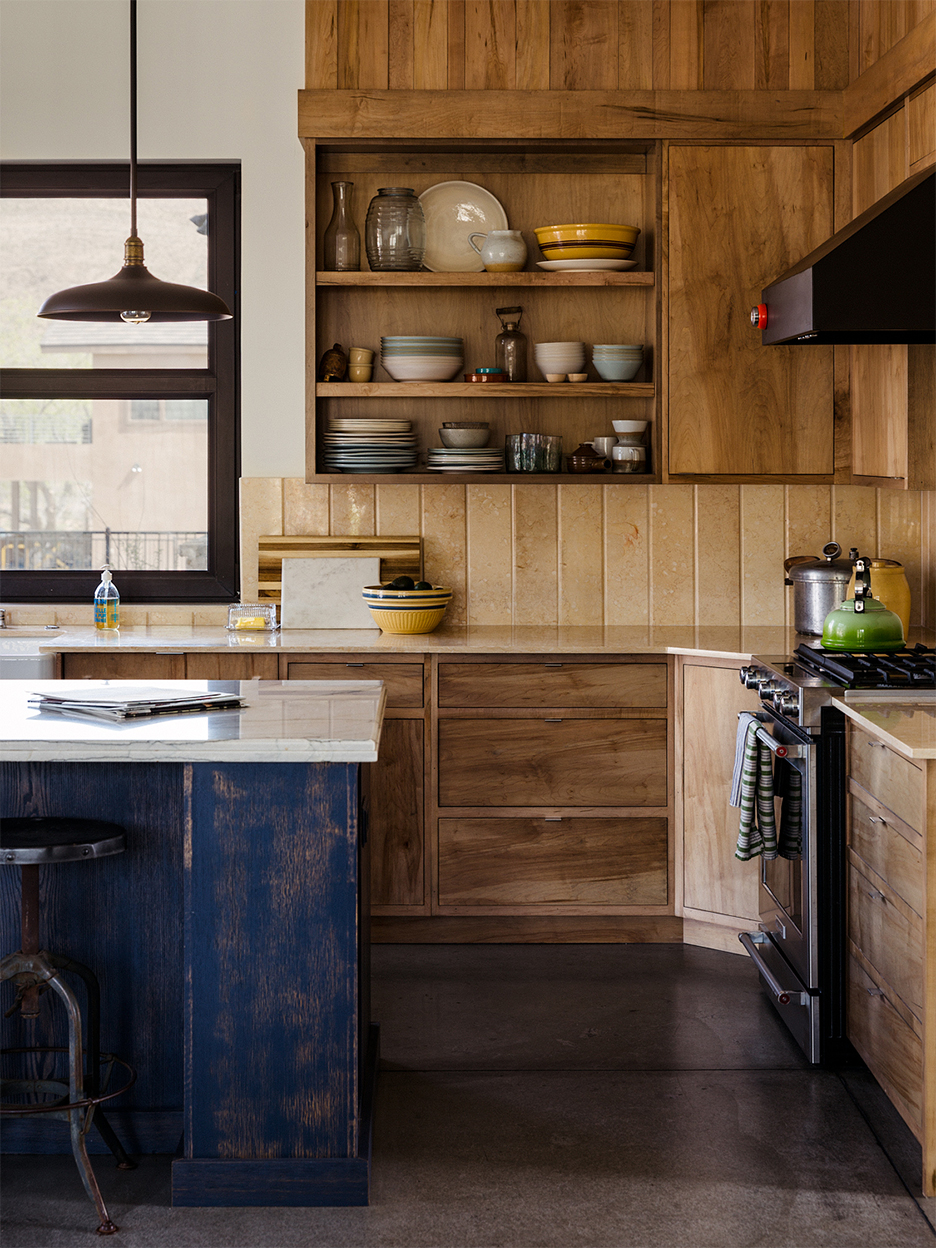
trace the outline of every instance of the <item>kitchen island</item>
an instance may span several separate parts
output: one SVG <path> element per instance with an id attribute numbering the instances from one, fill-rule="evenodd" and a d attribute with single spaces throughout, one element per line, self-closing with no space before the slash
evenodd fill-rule
<path id="1" fill-rule="evenodd" d="M 40 943 L 94 967 L 102 984 L 104 1047 L 129 1060 L 139 1073 L 136 1085 L 108 1114 L 131 1151 L 174 1151 L 172 1198 L 175 1205 L 366 1205 L 370 1164 L 369 1106 L 378 1055 L 368 1004 L 366 816 L 361 808 L 360 764 L 377 760 L 386 694 L 381 682 L 168 681 L 160 687 L 241 693 L 244 709 L 113 722 L 38 712 L 27 703 L 30 691 L 64 690 L 68 683 L 4 681 L 0 686 L 3 816 L 70 814 L 116 821 L 127 828 L 128 851 L 112 858 L 45 869 Z M 16 1124 L 4 1144 L 9 1151 L 67 1151 L 67 1142 L 48 1135 L 59 1125 L 32 1119 Z M 3 872 L 2 940 L 5 951 L 18 948 L 17 880 Z M 46 1005 L 27 1043 L 61 1043 L 62 1019 Z M 143 682 L 110 682 L 131 690 Z"/>

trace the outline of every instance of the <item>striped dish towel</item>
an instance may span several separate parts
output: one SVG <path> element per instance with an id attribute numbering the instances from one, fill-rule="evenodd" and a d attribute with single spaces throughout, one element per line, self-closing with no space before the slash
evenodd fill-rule
<path id="1" fill-rule="evenodd" d="M 741 816 L 735 857 L 745 861 L 758 855 L 766 859 L 776 859 L 778 851 L 774 807 L 774 794 L 771 750 L 757 736 L 758 723 L 754 721 L 748 724 L 745 737 L 740 787 L 740 800 Z"/>
<path id="2" fill-rule="evenodd" d="M 796 768 L 788 764 L 784 767 L 785 781 L 781 809 L 778 851 L 780 857 L 791 860 L 800 860 L 802 856 L 802 775 Z"/>

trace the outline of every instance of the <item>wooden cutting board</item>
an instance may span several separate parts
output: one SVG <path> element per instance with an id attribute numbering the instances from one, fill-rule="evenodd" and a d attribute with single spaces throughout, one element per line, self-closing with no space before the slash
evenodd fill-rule
<path id="1" fill-rule="evenodd" d="M 283 558 L 363 557 L 380 557 L 380 581 L 384 583 L 401 575 L 409 575 L 415 580 L 423 579 L 423 559 L 422 538 L 418 536 L 353 537 L 298 535 L 261 535 L 258 542 L 258 601 L 281 601 L 282 564 Z"/>

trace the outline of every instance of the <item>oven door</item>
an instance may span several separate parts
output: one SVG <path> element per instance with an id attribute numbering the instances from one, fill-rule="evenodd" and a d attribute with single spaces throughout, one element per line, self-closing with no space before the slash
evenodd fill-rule
<path id="1" fill-rule="evenodd" d="M 765 711 L 761 714 L 763 735 L 774 754 L 775 787 L 785 793 L 789 787 L 789 771 L 796 772 L 801 786 L 802 856 L 796 860 L 781 857 L 771 860 L 758 859 L 761 876 L 758 932 L 742 934 L 741 941 L 756 964 L 767 993 L 811 1062 L 819 1061 L 819 962 L 817 913 L 816 778 L 817 742 L 806 733 Z M 779 829 L 786 797 L 777 797 L 776 816 Z"/>

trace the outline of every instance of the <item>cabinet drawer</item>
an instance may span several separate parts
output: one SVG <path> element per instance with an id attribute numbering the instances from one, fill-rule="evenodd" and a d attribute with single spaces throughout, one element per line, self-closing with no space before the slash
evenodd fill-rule
<path id="1" fill-rule="evenodd" d="M 609 720 L 453 719 L 439 721 L 439 801 L 441 806 L 664 806 L 667 800 L 666 720 Z"/>
<path id="2" fill-rule="evenodd" d="M 519 663 L 441 663 L 439 669 L 439 705 L 443 707 L 549 708 L 665 708 L 667 704 L 667 668 L 665 664 L 641 664 L 566 662 Z"/>
<path id="3" fill-rule="evenodd" d="M 865 971 L 854 957 L 848 958 L 847 1013 L 847 1031 L 848 1037 L 917 1137 L 922 1135 L 923 1048 L 921 1039 Z"/>
<path id="4" fill-rule="evenodd" d="M 468 818 L 439 820 L 439 903 L 445 905 L 603 904 L 608 905 L 665 905 L 667 901 L 667 821 L 663 818 L 599 818 L 569 817 L 556 821 L 533 818 Z"/>
<path id="5" fill-rule="evenodd" d="M 849 869 L 849 906 L 848 927 L 850 940 L 897 993 L 916 1017 L 923 1018 L 923 921 L 880 881 L 870 879 L 851 862 Z"/>
<path id="6" fill-rule="evenodd" d="M 286 666 L 286 678 L 292 680 L 381 680 L 385 682 L 387 693 L 387 706 L 393 708 L 417 708 L 423 706 L 423 664 L 323 662 L 296 661 L 288 660 Z"/>
<path id="7" fill-rule="evenodd" d="M 854 852 L 878 874 L 919 916 L 924 913 L 924 869 L 922 845 L 903 835 L 882 816 L 875 813 L 853 792 L 849 794 L 849 844 Z"/>
<path id="8" fill-rule="evenodd" d="M 113 654 L 93 653 L 89 654 L 77 653 L 63 654 L 63 678 L 72 680 L 81 679 L 184 679 L 186 674 L 186 657 L 183 652 L 164 654 L 148 652 L 126 652 Z"/>
<path id="9" fill-rule="evenodd" d="M 923 803 L 924 799 L 923 773 L 916 765 L 866 733 L 849 729 L 849 773 L 856 782 L 894 812 L 913 829 L 922 832 L 924 825 Z"/>

